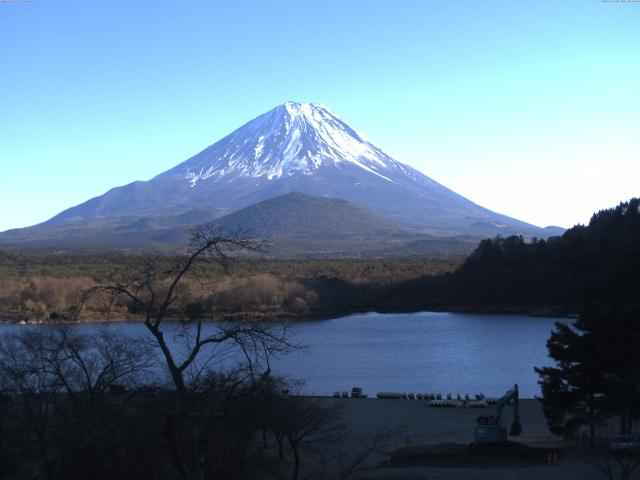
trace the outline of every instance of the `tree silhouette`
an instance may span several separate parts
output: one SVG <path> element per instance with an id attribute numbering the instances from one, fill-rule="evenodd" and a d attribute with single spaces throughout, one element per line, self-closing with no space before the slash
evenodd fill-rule
<path id="1" fill-rule="evenodd" d="M 620 417 L 620 433 L 629 433 L 633 419 L 640 417 L 640 360 L 637 356 L 637 349 L 640 344 L 640 309 L 638 303 L 604 307 L 588 307 L 572 325 L 557 323 L 547 343 L 550 357 L 556 361 L 556 367 L 535 368 L 539 376 L 543 396 L 541 400 L 550 429 L 553 433 L 572 436 L 581 425 L 588 425 L 592 443 L 598 421 L 613 416 Z"/>
<path id="2" fill-rule="evenodd" d="M 210 226 L 202 225 L 191 231 L 191 249 L 186 256 L 177 258 L 173 269 L 160 270 L 152 260 L 141 267 L 128 272 L 108 284 L 94 286 L 83 294 L 82 304 L 92 297 L 101 293 L 111 295 L 111 302 L 124 296 L 144 317 L 144 325 L 154 338 L 163 355 L 168 370 L 177 392 L 184 398 L 188 393 L 188 383 L 185 376 L 189 369 L 196 366 L 196 360 L 205 347 L 213 345 L 232 345 L 243 355 L 249 372 L 253 376 L 256 365 L 273 353 L 285 351 L 292 347 L 286 340 L 286 329 L 277 324 L 246 323 L 216 324 L 214 328 L 205 329 L 201 317 L 194 315 L 193 308 L 186 308 L 186 293 L 181 290 L 181 283 L 187 275 L 194 275 L 203 282 L 203 266 L 213 263 L 227 270 L 237 253 L 261 251 L 263 244 L 252 239 L 245 234 L 227 235 Z M 184 327 L 181 333 L 187 352 L 181 357 L 171 349 L 167 339 L 165 322 L 167 318 L 181 319 Z"/>

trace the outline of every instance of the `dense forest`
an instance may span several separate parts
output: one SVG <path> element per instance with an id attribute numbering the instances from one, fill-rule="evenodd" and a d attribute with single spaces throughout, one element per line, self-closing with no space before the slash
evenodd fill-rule
<path id="1" fill-rule="evenodd" d="M 640 280 L 640 200 L 635 198 L 616 207 L 595 213 L 587 226 L 578 225 L 566 231 L 562 236 L 528 242 L 517 236 L 484 240 L 462 265 L 453 272 L 437 276 L 427 276 L 398 283 L 391 293 L 385 296 L 387 308 L 452 308 L 475 309 L 491 311 L 511 309 L 568 312 L 577 312 L 583 305 L 616 302 L 635 298 Z"/>

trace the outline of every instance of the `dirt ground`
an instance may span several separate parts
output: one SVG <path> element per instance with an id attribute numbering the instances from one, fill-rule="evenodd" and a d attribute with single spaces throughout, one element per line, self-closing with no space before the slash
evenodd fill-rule
<path id="1" fill-rule="evenodd" d="M 565 443 L 548 432 L 540 403 L 535 400 L 523 400 L 520 404 L 520 413 L 523 430 L 522 435 L 510 439 L 531 446 L 561 448 L 566 452 L 556 465 L 542 465 L 490 468 L 408 466 L 404 467 L 392 467 L 384 465 L 386 458 L 384 454 L 403 446 L 452 442 L 466 444 L 473 442 L 473 429 L 477 415 L 488 415 L 492 409 L 437 408 L 429 407 L 427 401 L 413 400 L 383 400 L 373 399 L 327 399 L 322 401 L 329 404 L 338 401 L 342 406 L 342 419 L 350 433 L 359 437 L 371 436 L 374 432 L 402 425 L 400 433 L 395 434 L 393 442 L 385 452 L 371 456 L 357 478 L 375 480 L 392 479 L 456 480 L 461 479 L 475 480 L 540 479 L 584 480 L 605 478 L 587 463 L 587 457 L 580 455 L 575 444 Z M 510 419 L 511 409 L 505 409 L 506 416 Z"/>

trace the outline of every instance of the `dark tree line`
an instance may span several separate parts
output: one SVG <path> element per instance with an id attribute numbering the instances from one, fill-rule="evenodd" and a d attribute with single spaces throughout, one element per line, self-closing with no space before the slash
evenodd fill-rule
<path id="1" fill-rule="evenodd" d="M 330 400 L 324 401 L 281 392 L 292 384 L 272 375 L 253 375 L 245 363 L 229 369 L 211 369 L 187 380 L 187 394 L 180 394 L 170 382 L 158 387 L 155 371 L 158 355 L 148 344 L 103 328 L 93 330 L 67 325 L 48 325 L 5 336 L 0 343 L 0 479 L 164 479 L 168 480 L 203 479 L 305 478 L 350 479 L 368 456 L 383 447 L 396 433 L 395 429 L 382 430 L 369 437 L 356 438 L 341 425 L 339 406 Z"/>
<path id="2" fill-rule="evenodd" d="M 476 249 L 455 272 L 438 276 L 430 276 L 379 289 L 376 296 L 379 308 L 386 309 L 453 308 L 474 308 L 487 310 L 524 309 L 531 307 L 554 307 L 569 312 L 579 311 L 587 304 L 609 304 L 637 297 L 637 286 L 640 282 L 640 200 L 635 198 L 616 207 L 594 214 L 587 226 L 578 225 L 568 230 L 560 237 L 552 237 L 546 240 L 537 239 L 527 242 L 521 236 L 500 237 L 483 240 Z"/>
<path id="3" fill-rule="evenodd" d="M 594 303 L 609 303 L 634 298 L 640 275 L 640 199 L 633 199 L 616 207 L 594 214 L 588 226 L 577 226 L 570 229 L 561 237 L 527 243 L 518 237 L 483 241 L 477 249 L 454 276 L 454 290 L 473 301 L 482 301 L 504 303 L 579 306 Z"/>
<path id="4" fill-rule="evenodd" d="M 312 467 L 310 459 L 331 448 L 340 429 L 338 408 L 333 405 L 302 397 L 282 396 L 281 390 L 287 386 L 283 380 L 270 376 L 252 376 L 245 364 L 226 370 L 209 370 L 195 382 L 187 382 L 188 391 L 184 396 L 168 384 L 163 388 L 148 383 L 154 379 L 153 366 L 159 356 L 147 345 L 106 329 L 89 330 L 67 326 L 39 326 L 4 338 L 0 344 L 0 478 L 65 479 L 188 479 L 297 478 L 302 466 Z"/>

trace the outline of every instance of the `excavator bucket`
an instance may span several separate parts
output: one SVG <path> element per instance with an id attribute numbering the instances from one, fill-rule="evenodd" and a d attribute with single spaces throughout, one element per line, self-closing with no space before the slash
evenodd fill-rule
<path id="1" fill-rule="evenodd" d="M 521 434 L 522 430 L 522 426 L 521 423 L 517 420 L 515 420 L 511 425 L 509 435 L 513 436 L 517 436 Z"/>

